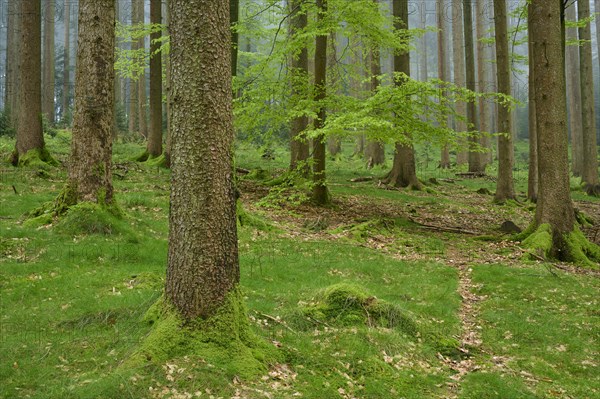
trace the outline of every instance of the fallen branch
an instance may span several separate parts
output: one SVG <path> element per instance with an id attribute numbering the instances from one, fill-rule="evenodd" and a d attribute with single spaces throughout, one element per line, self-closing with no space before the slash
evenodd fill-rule
<path id="1" fill-rule="evenodd" d="M 348 180 L 351 182 L 363 182 L 372 181 L 374 178 L 372 176 L 369 176 L 365 177 L 359 177 Z"/>
<path id="2" fill-rule="evenodd" d="M 462 173 L 457 173 L 454 175 L 467 178 L 477 178 L 484 177 L 486 176 L 485 172 L 464 172 Z"/>
<path id="3" fill-rule="evenodd" d="M 448 227 L 432 225 L 425 224 L 409 218 L 408 220 L 413 223 L 414 223 L 423 228 L 436 231 L 454 233 L 461 234 L 474 235 L 478 235 L 479 233 L 472 231 L 459 228 L 452 227 Z"/>
<path id="4" fill-rule="evenodd" d="M 287 329 L 293 333 L 296 334 L 297 332 L 291 328 L 282 321 L 278 319 L 277 318 L 267 314 L 259 312 L 256 312 L 257 315 L 268 319 L 279 324 Z"/>
<path id="5" fill-rule="evenodd" d="M 244 174 L 245 175 L 250 173 L 251 172 L 250 170 L 239 167 L 236 167 L 236 172 L 240 174 Z"/>

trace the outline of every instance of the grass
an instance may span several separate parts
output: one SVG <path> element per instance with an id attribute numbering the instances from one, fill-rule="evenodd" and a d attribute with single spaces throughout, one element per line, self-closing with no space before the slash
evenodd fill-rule
<path id="1" fill-rule="evenodd" d="M 114 158 L 120 177 L 114 179 L 116 198 L 125 215 L 119 229 L 96 232 L 23 224 L 23 215 L 59 194 L 67 175 L 64 167 L 50 168 L 43 177 L 34 169 L 16 169 L 4 163 L 0 167 L 0 398 L 262 398 L 268 395 L 275 398 L 446 398 L 455 371 L 440 359 L 440 354 L 458 361 L 464 359 L 457 348 L 461 330 L 458 270 L 447 262 L 455 252 L 468 254 L 478 295 L 485 295 L 479 311 L 483 349 L 472 354 L 473 361 L 482 367 L 461 379 L 459 398 L 491 398 L 600 397 L 598 293 L 598 277 L 548 272 L 543 266 L 519 262 L 479 264 L 484 252 L 506 253 L 503 247 L 487 247 L 498 242 L 489 213 L 525 222 L 532 212 L 519 205 L 496 206 L 480 195 L 475 202 L 467 202 L 482 185 L 493 191 L 493 180 L 465 180 L 432 188 L 437 193 L 382 190 L 372 183 L 348 183 L 356 176 L 383 176 L 385 168 L 366 170 L 363 161 L 345 155 L 328 165 L 332 193 L 341 208 L 328 210 L 331 221 L 319 231 L 291 226 L 314 215 L 302 207 L 265 208 L 248 199 L 243 206 L 278 226 L 264 231 L 248 225 L 239 228 L 241 280 L 252 328 L 260 338 L 277 349 L 280 358 L 262 378 L 245 381 L 198 356 L 183 356 L 161 364 L 126 369 L 121 366 L 151 330 L 142 317 L 162 292 L 166 265 L 169 194 L 169 171 L 130 162 L 143 148 L 137 143 L 116 143 Z M 308 317 L 301 311 L 315 302 L 327 288 L 340 283 L 355 285 L 410 317 L 417 327 L 417 334 L 362 322 L 342 324 Z M 399 209 L 416 218 L 463 212 L 468 219 L 481 220 L 482 230 L 493 235 L 491 241 L 426 230 L 399 214 Z M 274 147 L 275 160 L 263 161 L 261 151 L 246 144 L 238 144 L 236 165 L 250 169 L 261 166 L 274 175 L 287 166 L 286 148 Z M 352 200 L 367 208 L 380 207 L 392 214 L 378 222 L 358 214 L 339 221 L 333 220 Z M 64 165 L 69 155 L 69 133 L 62 131 L 46 142 L 51 153 Z M 431 160 L 420 164 L 420 178 L 454 178 L 455 171 L 440 171 Z M 15 143 L 0 137 L 1 159 Z M 494 367 L 494 355 L 507 359 L 505 368 Z M 518 180 L 518 191 L 524 192 L 526 181 Z M 351 143 L 345 143 L 344 154 L 351 154 Z M 594 201 L 581 192 L 574 192 L 583 199 Z"/>

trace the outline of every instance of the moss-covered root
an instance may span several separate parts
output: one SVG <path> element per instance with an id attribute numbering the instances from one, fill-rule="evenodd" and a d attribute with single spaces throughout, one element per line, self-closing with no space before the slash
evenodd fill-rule
<path id="1" fill-rule="evenodd" d="M 14 166 L 25 167 L 33 167 L 42 169 L 46 169 L 50 166 L 57 166 L 58 162 L 53 158 L 45 147 L 40 149 L 39 148 L 33 149 L 24 154 L 19 156 L 16 150 L 12 153 L 11 158 L 11 162 Z"/>
<path id="2" fill-rule="evenodd" d="M 159 156 L 149 156 L 146 161 L 145 163 L 150 166 L 155 167 L 168 168 L 169 166 L 167 160 L 164 153 Z"/>
<path id="3" fill-rule="evenodd" d="M 148 160 L 149 156 L 149 155 L 148 151 L 144 151 L 144 152 L 135 157 L 134 160 L 136 162 L 145 162 Z"/>
<path id="4" fill-rule="evenodd" d="M 594 268 L 600 268 L 600 247 L 588 240 L 577 226 L 572 232 L 556 237 L 553 233 L 550 224 L 542 224 L 525 238 L 522 243 L 525 248 L 530 251 L 530 257 L 546 257 L 574 263 L 583 266 Z"/>
<path id="5" fill-rule="evenodd" d="M 217 313 L 209 318 L 186 323 L 175 309 L 162 297 L 146 313 L 145 320 L 153 325 L 152 330 L 138 349 L 122 366 L 127 367 L 141 367 L 148 363 L 161 364 L 169 360 L 185 356 L 196 356 L 211 364 L 223 369 L 232 376 L 247 378 L 255 377 L 266 371 L 268 364 L 276 360 L 275 348 L 262 341 L 252 333 L 248 320 L 246 310 L 240 290 L 236 288 L 230 292 L 222 306 Z"/>

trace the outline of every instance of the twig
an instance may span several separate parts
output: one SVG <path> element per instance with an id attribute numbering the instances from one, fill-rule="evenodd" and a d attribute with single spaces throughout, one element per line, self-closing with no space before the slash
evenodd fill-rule
<path id="1" fill-rule="evenodd" d="M 264 317 L 279 324 L 287 329 L 293 333 L 296 334 L 297 332 L 291 328 L 282 321 L 270 315 L 264 313 L 258 312 L 255 313 L 258 315 Z"/>
<path id="2" fill-rule="evenodd" d="M 359 177 L 351 179 L 350 178 L 350 182 L 361 182 L 372 181 L 374 178 L 371 176 L 367 176 L 365 177 Z"/>
<path id="3" fill-rule="evenodd" d="M 17 189 L 16 189 L 15 185 L 12 185 L 12 188 L 16 196 L 17 195 L 18 195 Z"/>
<path id="4" fill-rule="evenodd" d="M 428 229 L 433 230 L 444 232 L 473 235 L 478 235 L 478 233 L 476 232 L 471 231 L 458 228 L 448 227 L 424 224 L 414 220 L 415 219 L 408 218 L 409 221 L 418 225 L 421 227 Z"/>

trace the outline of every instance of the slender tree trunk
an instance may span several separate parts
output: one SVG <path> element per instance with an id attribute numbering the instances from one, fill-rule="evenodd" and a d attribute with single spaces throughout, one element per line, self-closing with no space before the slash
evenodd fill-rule
<path id="1" fill-rule="evenodd" d="M 330 76 L 328 86 L 335 90 L 337 94 L 341 94 L 341 91 L 339 75 L 337 64 L 338 60 L 337 57 L 338 51 L 337 49 L 339 40 L 341 42 L 336 32 L 331 32 L 329 40 L 328 63 L 328 72 Z M 339 137 L 335 135 L 330 135 L 327 139 L 327 150 L 332 157 L 336 157 L 341 151 L 341 141 Z M 331 108 L 331 112 L 335 112 L 335 108 Z"/>
<path id="2" fill-rule="evenodd" d="M 129 131 L 133 133 L 135 132 L 139 132 L 139 107 L 138 103 L 139 91 L 139 85 L 135 79 L 129 79 Z M 138 8 L 138 0 L 131 0 L 131 20 L 130 18 L 131 25 L 136 25 L 139 13 Z M 130 45 L 131 50 L 137 50 L 139 42 L 133 40 Z"/>
<path id="3" fill-rule="evenodd" d="M 510 199 L 515 199 L 515 195 L 513 177 L 513 134 L 511 122 L 511 112 L 510 107 L 498 106 L 498 117 L 500 134 L 498 141 L 499 164 L 498 171 L 498 179 L 495 197 L 495 201 L 500 202 L 504 202 Z M 506 0 L 494 0 L 494 4 L 496 48 L 497 79 L 499 93 L 509 95 L 511 91 L 511 73 L 509 56 Z"/>
<path id="4" fill-rule="evenodd" d="M 392 168 L 384 180 L 384 183 L 389 184 L 395 187 L 409 187 L 415 189 L 420 189 L 421 185 L 416 175 L 416 165 L 413 146 L 410 144 L 397 142 L 395 145 L 395 153 Z M 395 18 L 395 29 L 409 29 L 408 10 L 408 0 L 393 0 L 393 14 Z M 403 54 L 394 54 L 394 72 L 402 72 L 410 77 L 410 54 L 408 51 Z M 410 140 L 411 136 L 411 132 L 405 132 L 406 137 Z M 396 86 L 404 83 L 399 81 L 395 81 Z"/>
<path id="5" fill-rule="evenodd" d="M 146 73 L 144 68 L 138 77 L 138 108 L 139 130 L 140 134 L 144 137 L 148 139 L 147 105 L 146 84 Z M 145 24 L 145 0 L 138 0 L 138 7 L 137 24 Z M 138 40 L 137 49 L 142 49 L 145 53 L 145 41 L 143 37 Z"/>
<path id="6" fill-rule="evenodd" d="M 70 34 L 71 0 L 64 0 L 63 14 L 64 28 L 64 39 L 63 62 L 63 85 L 61 111 L 61 120 L 64 124 L 68 121 L 70 104 L 70 91 L 71 87 L 70 76 Z"/>
<path id="7" fill-rule="evenodd" d="M 461 0 L 452 0 L 453 21 L 452 26 L 452 39 L 453 57 L 454 79 L 454 84 L 460 87 L 465 87 L 466 83 L 465 62 L 464 34 L 463 29 L 463 9 Z M 466 140 L 459 139 L 458 142 L 459 147 L 457 151 L 457 164 L 461 165 L 467 163 L 468 159 L 466 150 L 467 144 Z M 457 102 L 455 106 L 455 110 L 459 117 L 467 119 L 467 107 L 465 102 Z M 465 120 L 455 119 L 455 129 L 459 132 L 466 132 L 467 128 Z"/>
<path id="8" fill-rule="evenodd" d="M 54 31 L 55 9 L 55 0 L 46 0 L 45 3 L 44 28 L 44 79 L 43 102 L 43 113 L 46 117 L 49 123 L 53 125 L 55 121 L 54 91 L 55 87 L 55 60 Z"/>
<path id="9" fill-rule="evenodd" d="M 173 92 L 171 108 L 172 134 L 172 176 L 168 262 L 165 295 L 167 300 L 185 320 L 205 319 L 216 314 L 239 284 L 240 273 L 239 268 L 232 158 L 232 151 L 234 135 L 232 116 L 231 36 L 229 28 L 229 0 L 169 0 L 171 46 L 171 88 Z M 189 90 L 194 86 L 199 90 Z"/>
<path id="10" fill-rule="evenodd" d="M 171 79 L 170 56 L 165 55 L 165 83 L 166 97 L 167 131 L 166 141 L 164 150 L 165 160 L 165 165 L 170 168 L 171 162 L 171 150 L 172 146 L 171 119 Z M 163 13 L 166 23 L 166 27 L 170 26 L 170 0 L 166 0 L 163 4 Z M 164 35 L 170 34 L 168 27 Z"/>
<path id="11" fill-rule="evenodd" d="M 231 42 L 232 46 L 231 51 L 231 60 L 232 76 L 237 76 L 238 55 L 239 39 L 239 35 L 237 25 L 239 18 L 239 0 L 230 0 L 230 23 L 232 28 L 231 33 Z"/>
<path id="12" fill-rule="evenodd" d="M 444 4 L 444 0 L 436 0 L 438 39 L 438 78 L 443 81 L 450 81 L 450 68 L 447 51 L 449 49 L 448 30 L 448 26 L 446 23 L 446 17 Z M 440 168 L 445 169 L 450 168 L 451 164 L 449 146 L 444 144 L 441 153 Z M 449 127 L 451 123 L 450 117 L 448 116 L 445 121 L 440 121 L 443 127 Z"/>
<path id="13" fill-rule="evenodd" d="M 150 66 L 150 129 L 147 147 L 148 154 L 152 158 L 162 155 L 162 54 L 160 51 L 160 44 L 156 41 L 160 39 L 161 32 L 156 32 L 151 34 L 150 55 L 151 53 Z M 152 24 L 158 24 L 162 23 L 161 6 L 161 0 L 151 0 L 150 5 L 150 19 Z"/>
<path id="14" fill-rule="evenodd" d="M 21 23 L 22 29 L 20 38 L 21 42 L 20 66 L 19 71 L 20 75 L 18 117 L 16 144 L 16 154 L 19 159 L 28 152 L 35 149 L 42 150 L 44 146 L 41 117 L 42 112 L 41 93 L 41 5 L 39 0 L 23 0 L 21 8 Z M 17 158 L 12 161 L 16 163 Z"/>
<path id="15" fill-rule="evenodd" d="M 489 73 L 491 69 L 491 57 L 490 44 L 484 43 L 481 39 L 488 38 L 488 34 L 490 14 L 485 0 L 476 1 L 476 36 L 479 40 L 477 42 L 477 70 L 478 92 L 491 92 L 491 74 Z M 490 156 L 491 150 L 490 136 L 489 134 L 491 129 L 490 122 L 491 104 L 489 100 L 485 98 L 480 98 L 478 103 L 479 119 L 479 131 L 484 132 L 479 141 L 482 147 L 488 150 L 479 154 L 481 163 L 485 166 L 491 162 Z"/>
<path id="16" fill-rule="evenodd" d="M 583 168 L 583 140 L 582 133 L 583 127 L 582 123 L 581 94 L 580 69 L 579 55 L 580 48 L 576 45 L 571 45 L 566 47 L 566 62 L 567 90 L 569 117 L 569 130 L 571 135 L 572 151 L 572 171 L 575 176 L 581 176 Z M 566 20 L 576 23 L 577 19 L 576 3 L 572 3 L 566 10 Z M 576 27 L 568 27 L 566 30 L 566 40 L 578 40 L 578 32 Z"/>
<path id="17" fill-rule="evenodd" d="M 18 101 L 20 66 L 19 68 L 20 58 L 20 48 L 21 44 L 20 31 L 21 20 L 20 13 L 22 1 L 18 0 L 9 0 L 8 7 L 7 46 L 6 88 L 5 103 L 9 111 L 10 121 L 13 128 L 17 128 L 18 118 Z"/>
<path id="18" fill-rule="evenodd" d="M 563 36 L 562 25 L 562 0 L 533 0 L 529 16 L 529 29 L 530 39 L 533 44 L 535 105 L 536 115 L 536 129 L 538 137 L 539 191 L 535 219 L 536 226 L 548 223 L 552 231 L 553 243 L 551 255 L 559 259 L 563 259 L 568 256 L 564 251 L 567 247 L 564 236 L 574 230 L 574 212 L 570 194 L 568 164 L 568 144 L 566 120 L 566 88 L 564 70 Z"/>
<path id="19" fill-rule="evenodd" d="M 313 158 L 314 162 L 313 167 L 313 200 L 319 205 L 324 205 L 330 203 L 330 195 L 326 183 L 326 176 L 325 172 L 326 166 L 326 159 L 325 136 L 319 135 L 313 140 Z M 315 63 L 315 101 L 319 102 L 325 99 L 327 94 L 326 90 L 327 60 L 327 34 L 322 34 L 316 36 Z M 324 127 L 326 116 L 326 107 L 321 103 L 314 125 L 316 130 Z M 318 22 L 322 22 L 327 11 L 327 0 L 316 0 L 317 4 L 318 14 L 317 18 Z"/>
<path id="20" fill-rule="evenodd" d="M 533 51 L 533 42 L 530 34 L 528 40 L 529 69 L 528 84 L 528 97 L 529 101 L 528 110 L 529 142 L 529 157 L 528 180 L 528 190 L 527 194 L 528 198 L 531 202 L 537 202 L 538 194 L 538 157 L 537 130 L 535 94 L 535 63 Z M 528 15 L 533 14 L 531 2 L 528 6 Z"/>
<path id="21" fill-rule="evenodd" d="M 113 192 L 111 168 L 114 96 L 115 10 L 114 0 L 79 0 L 79 43 L 77 51 L 77 66 L 75 80 L 75 108 L 68 182 L 68 205 L 82 201 L 88 201 L 103 204 L 113 203 Z"/>
<path id="22" fill-rule="evenodd" d="M 122 104 L 123 100 L 121 96 L 122 91 L 121 90 L 122 81 L 115 68 L 114 89 L 114 106 L 115 108 L 113 112 L 113 140 L 117 138 L 117 135 L 119 131 L 118 122 L 118 117 L 117 108 L 119 104 Z M 120 9 L 119 0 L 115 0 L 115 23 L 120 22 Z M 114 44 L 117 46 L 117 43 Z"/>
<path id="23" fill-rule="evenodd" d="M 596 123 L 594 99 L 594 85 L 592 63 L 592 55 L 591 30 L 590 23 L 586 23 L 585 26 L 579 28 L 579 39 L 583 41 L 579 51 L 580 59 L 580 78 L 581 88 L 583 133 L 582 136 L 583 147 L 582 182 L 589 186 L 596 186 L 600 183 L 598 173 L 598 157 L 597 142 Z M 589 0 L 578 0 L 578 18 L 580 21 L 590 17 L 590 9 Z"/>
<path id="24" fill-rule="evenodd" d="M 309 158 L 309 145 L 307 140 L 303 138 L 303 134 L 308 126 L 308 116 L 299 116 L 292 119 L 290 127 L 290 149 L 291 153 L 290 164 L 290 170 L 295 170 L 299 168 L 300 173 L 306 177 L 310 174 L 310 168 L 307 162 Z M 300 50 L 299 54 L 291 57 L 291 78 L 292 94 L 296 99 L 304 98 L 308 95 L 307 88 L 309 79 L 308 74 L 308 63 L 309 65 L 307 45 L 305 43 Z M 308 19 L 306 13 L 301 10 L 302 2 L 299 0 L 291 0 L 289 4 L 291 13 L 290 32 L 291 37 L 297 36 L 306 28 Z"/>

